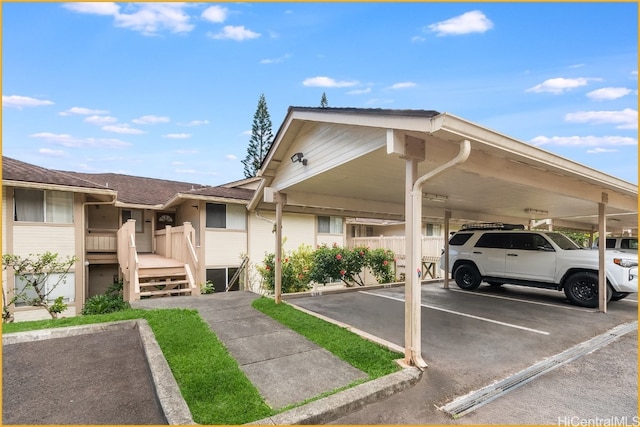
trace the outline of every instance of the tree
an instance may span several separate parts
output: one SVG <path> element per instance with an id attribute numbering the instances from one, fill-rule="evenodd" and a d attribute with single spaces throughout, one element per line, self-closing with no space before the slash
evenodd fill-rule
<path id="1" fill-rule="evenodd" d="M 12 269 L 16 279 L 16 286 L 11 298 L 7 299 L 3 286 L 3 322 L 10 322 L 14 319 L 8 307 L 21 301 L 27 305 L 43 307 L 47 310 L 52 319 L 57 319 L 57 315 L 67 309 L 62 296 L 52 299 L 52 294 L 58 286 L 66 281 L 66 277 L 72 267 L 77 261 L 77 257 L 67 257 L 67 259 L 59 259 L 57 253 L 46 252 L 42 254 L 31 254 L 27 257 L 5 253 L 2 257 L 3 270 Z"/>
<path id="2" fill-rule="evenodd" d="M 244 166 L 244 174 L 246 179 L 255 176 L 268 152 L 273 141 L 272 129 L 272 125 L 264 94 L 261 94 L 256 111 L 253 118 L 252 129 L 252 133 L 247 151 L 247 155 L 242 162 Z"/>
<path id="3" fill-rule="evenodd" d="M 324 93 L 323 91 L 320 104 L 320 108 L 326 108 L 328 107 L 328 103 L 326 95 L 325 91 Z"/>

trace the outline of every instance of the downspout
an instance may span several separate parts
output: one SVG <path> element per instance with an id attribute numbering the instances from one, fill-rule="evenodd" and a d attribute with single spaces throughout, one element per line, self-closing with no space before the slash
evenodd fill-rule
<path id="1" fill-rule="evenodd" d="M 469 140 L 464 140 L 460 142 L 460 149 L 458 155 L 448 162 L 429 172 L 416 180 L 413 186 L 412 195 L 413 218 L 412 233 L 414 237 L 421 235 L 422 201 L 422 188 L 427 181 L 441 174 L 447 170 L 467 160 L 471 149 Z M 411 321 L 411 338 L 410 343 L 411 359 L 416 367 L 422 369 L 428 366 L 422 358 L 421 349 L 421 277 L 414 272 L 410 272 L 410 284 L 412 292 Z M 422 260 L 422 247 L 420 238 L 414 238 L 412 247 L 413 265 L 421 272 Z"/>

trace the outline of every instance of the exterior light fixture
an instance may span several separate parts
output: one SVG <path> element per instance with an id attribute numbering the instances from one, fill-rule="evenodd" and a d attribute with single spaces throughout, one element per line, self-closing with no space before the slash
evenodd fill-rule
<path id="1" fill-rule="evenodd" d="M 291 156 L 291 160 L 293 163 L 297 162 L 301 162 L 302 164 L 306 166 L 307 164 L 307 159 L 304 159 L 304 157 L 303 153 L 299 152 L 298 152 Z"/>
<path id="2" fill-rule="evenodd" d="M 447 196 L 441 195 L 436 194 L 424 193 L 424 197 L 429 201 L 439 202 L 444 203 L 448 198 Z"/>
<path id="3" fill-rule="evenodd" d="M 526 208 L 524 211 L 529 214 L 536 215 L 543 215 L 545 216 L 549 214 L 549 212 L 545 210 L 540 210 L 536 209 Z"/>

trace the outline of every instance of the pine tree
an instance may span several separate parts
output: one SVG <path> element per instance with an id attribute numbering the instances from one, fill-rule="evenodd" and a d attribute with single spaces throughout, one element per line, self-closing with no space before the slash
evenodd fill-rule
<path id="1" fill-rule="evenodd" d="M 326 108 L 328 107 L 328 103 L 327 99 L 326 94 L 324 91 L 321 98 L 320 107 L 321 108 Z"/>
<path id="2" fill-rule="evenodd" d="M 256 111 L 253 118 L 252 128 L 252 132 L 247 152 L 247 156 L 242 162 L 244 166 L 244 174 L 246 178 L 254 177 L 259 169 L 270 148 L 273 141 L 272 129 L 272 125 L 264 94 L 261 94 Z"/>

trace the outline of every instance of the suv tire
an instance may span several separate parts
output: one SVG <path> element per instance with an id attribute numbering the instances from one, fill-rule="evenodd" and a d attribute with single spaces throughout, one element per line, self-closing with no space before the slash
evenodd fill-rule
<path id="1" fill-rule="evenodd" d="M 473 290 L 479 287 L 482 280 L 481 276 L 479 272 L 475 266 L 471 264 L 462 264 L 455 269 L 454 274 L 454 279 L 458 287 L 465 290 Z"/>
<path id="2" fill-rule="evenodd" d="M 599 286 L 598 275 L 591 272 L 579 272 L 570 276 L 566 281 L 564 285 L 564 291 L 567 298 L 573 303 L 580 306 L 591 308 L 597 308 L 599 304 L 598 292 Z M 612 294 L 611 290 L 607 289 L 607 301 L 611 300 Z"/>

